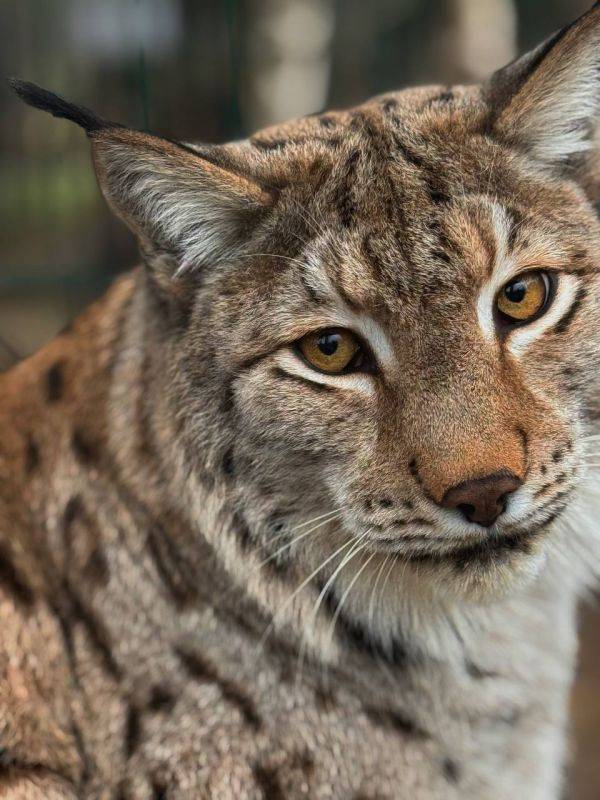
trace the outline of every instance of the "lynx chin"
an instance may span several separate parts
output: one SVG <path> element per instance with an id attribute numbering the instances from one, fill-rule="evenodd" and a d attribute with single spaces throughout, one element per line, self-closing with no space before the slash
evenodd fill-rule
<path id="1" fill-rule="evenodd" d="M 599 202 L 600 6 L 479 86 L 435 86 L 385 94 L 353 109 L 305 117 L 226 145 L 199 145 L 170 141 L 109 122 L 30 83 L 11 83 L 25 103 L 81 125 L 89 139 L 98 182 L 109 205 L 138 236 L 143 263 L 39 352 L 0 377 L 0 795 L 11 800 L 300 800 L 559 800 L 567 757 L 567 702 L 576 656 L 576 598 L 593 582 L 597 556 L 600 339 Z"/>

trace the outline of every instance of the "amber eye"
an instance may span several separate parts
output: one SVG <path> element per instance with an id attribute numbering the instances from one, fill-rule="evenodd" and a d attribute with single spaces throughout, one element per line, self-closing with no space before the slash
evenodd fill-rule
<path id="1" fill-rule="evenodd" d="M 299 350 L 308 363 L 316 369 L 329 374 L 340 374 L 352 368 L 359 366 L 361 355 L 361 345 L 359 339 L 350 331 L 343 329 L 322 329 L 305 335 L 298 343 Z"/>
<path id="2" fill-rule="evenodd" d="M 522 323 L 531 321 L 544 311 L 550 297 L 551 283 L 549 275 L 541 271 L 536 271 L 523 274 L 503 287 L 497 297 L 497 308 L 507 322 L 512 323 Z"/>

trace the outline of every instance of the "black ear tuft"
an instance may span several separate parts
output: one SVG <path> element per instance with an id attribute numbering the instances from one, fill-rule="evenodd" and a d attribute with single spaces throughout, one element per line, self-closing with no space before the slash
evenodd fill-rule
<path id="1" fill-rule="evenodd" d="M 63 118 L 71 121 L 82 127 L 88 133 L 92 133 L 109 127 L 113 128 L 122 126 L 104 120 L 88 109 L 71 103 L 56 95 L 32 83 L 13 78 L 9 80 L 10 86 L 21 99 L 30 106 L 49 113 L 58 118 Z"/>

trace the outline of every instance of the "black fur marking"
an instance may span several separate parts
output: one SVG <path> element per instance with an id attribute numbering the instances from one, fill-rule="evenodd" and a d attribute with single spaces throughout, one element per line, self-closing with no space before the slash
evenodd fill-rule
<path id="1" fill-rule="evenodd" d="M 566 508 L 566 504 L 557 510 L 550 515 L 539 527 L 538 525 L 538 530 L 543 530 L 547 528 L 558 518 L 559 518 Z"/>
<path id="2" fill-rule="evenodd" d="M 80 496 L 74 495 L 66 504 L 62 520 L 63 536 L 65 547 L 65 556 L 67 563 L 72 554 L 73 535 L 72 526 L 79 518 L 87 530 L 87 535 L 93 546 L 85 564 L 82 569 L 82 577 L 93 586 L 103 586 L 107 584 L 110 576 L 108 563 L 100 545 L 100 535 L 94 520 L 87 515 Z"/>
<path id="3" fill-rule="evenodd" d="M 193 575 L 187 566 L 185 560 L 175 547 L 172 539 L 159 523 L 155 522 L 148 530 L 147 539 L 147 546 L 157 572 L 176 607 L 182 609 L 196 602 L 198 598 L 198 593 Z"/>
<path id="4" fill-rule="evenodd" d="M 308 749 L 306 749 L 294 755 L 290 762 L 290 766 L 299 768 L 303 772 L 305 776 L 309 776 L 314 771 L 315 763 L 314 754 Z"/>
<path id="5" fill-rule="evenodd" d="M 365 713 L 374 725 L 401 733 L 402 735 L 423 740 L 431 738 L 429 734 L 424 730 L 413 720 L 406 716 L 403 712 L 395 710 L 385 710 L 373 708 L 366 708 Z"/>
<path id="6" fill-rule="evenodd" d="M 432 98 L 427 102 L 427 106 L 431 106 L 437 104 L 447 104 L 453 101 L 455 98 L 454 92 L 450 90 L 446 90 Z"/>
<path id="7" fill-rule="evenodd" d="M 460 765 L 454 760 L 450 758 L 445 758 L 442 763 L 442 770 L 444 775 L 448 781 L 455 784 L 459 782 L 461 777 L 461 772 Z"/>
<path id="8" fill-rule="evenodd" d="M 65 507 L 63 514 L 63 518 L 62 522 L 64 535 L 68 537 L 70 533 L 70 529 L 75 520 L 79 517 L 82 517 L 85 513 L 82 501 L 79 495 L 75 495 L 70 498 Z"/>
<path id="9" fill-rule="evenodd" d="M 256 148 L 265 152 L 274 151 L 280 151 L 289 147 L 300 146 L 307 143 L 314 144 L 320 144 L 330 148 L 334 148 L 338 146 L 340 142 L 340 137 L 336 136 L 304 136 L 306 137 L 295 139 L 283 139 L 263 140 L 254 138 L 250 139 L 250 143 Z"/>
<path id="10" fill-rule="evenodd" d="M 389 508 L 393 507 L 394 503 L 391 499 L 386 497 L 383 497 L 379 499 L 379 505 L 383 508 Z"/>
<path id="11" fill-rule="evenodd" d="M 564 452 L 560 449 L 556 449 L 552 454 L 552 460 L 554 463 L 558 463 L 563 460 L 564 456 Z"/>
<path id="12" fill-rule="evenodd" d="M 250 529 L 245 519 L 237 512 L 232 516 L 232 527 L 235 533 L 241 547 L 244 552 L 248 552 L 254 545 L 254 538 Z"/>
<path id="13" fill-rule="evenodd" d="M 10 86 L 25 103 L 35 108 L 51 114 L 55 117 L 69 120 L 84 128 L 88 134 L 96 132 L 109 127 L 123 127 L 103 120 L 87 108 L 70 103 L 59 96 L 32 83 L 13 78 L 9 80 Z"/>
<path id="14" fill-rule="evenodd" d="M 523 215 L 518 208 L 511 206 L 506 206 L 505 211 L 509 221 L 509 228 L 507 240 L 507 247 L 509 254 L 514 250 L 518 236 L 523 226 Z"/>
<path id="15" fill-rule="evenodd" d="M 219 409 L 222 413 L 226 415 L 230 415 L 234 411 L 235 407 L 233 390 L 230 383 L 224 389 L 223 395 L 219 405 Z"/>
<path id="16" fill-rule="evenodd" d="M 219 688 L 224 699 L 237 709 L 248 725 L 256 731 L 262 727 L 263 722 L 252 700 L 242 692 L 241 688 L 232 681 L 220 675 L 214 665 L 196 652 L 178 646 L 174 651 L 189 676 L 198 682 L 214 684 Z"/>
<path id="17" fill-rule="evenodd" d="M 335 696 L 332 690 L 319 686 L 314 691 L 315 702 L 318 708 L 327 713 L 328 713 L 335 709 L 336 705 Z"/>
<path id="18" fill-rule="evenodd" d="M 81 791 L 85 788 L 91 777 L 94 770 L 94 765 L 91 757 L 86 748 L 82 732 L 78 725 L 73 721 L 71 725 L 71 732 L 73 736 L 81 764 L 81 772 L 79 778 L 79 790 Z"/>
<path id="19" fill-rule="evenodd" d="M 432 252 L 432 257 L 445 263 L 451 263 L 451 258 L 449 254 L 445 250 L 437 249 Z"/>
<path id="20" fill-rule="evenodd" d="M 233 477 L 235 474 L 235 464 L 234 460 L 233 449 L 231 448 L 224 453 L 222 461 L 222 469 L 223 473 L 229 477 Z"/>
<path id="21" fill-rule="evenodd" d="M 393 98 L 390 98 L 383 101 L 382 106 L 383 110 L 388 113 L 392 111 L 397 108 L 398 104 L 397 100 Z"/>
<path id="22" fill-rule="evenodd" d="M 429 188 L 429 194 L 431 201 L 435 204 L 441 205 L 446 204 L 450 202 L 450 196 L 442 190 L 430 185 Z"/>
<path id="23" fill-rule="evenodd" d="M 152 800 L 167 800 L 168 796 L 167 792 L 168 788 L 164 781 L 156 776 L 154 776 L 151 781 L 152 795 Z"/>
<path id="24" fill-rule="evenodd" d="M 536 491 L 533 496 L 534 499 L 537 499 L 541 497 L 556 486 L 560 485 L 566 481 L 567 477 L 565 473 L 561 473 L 554 481 L 549 482 L 545 484 Z"/>
<path id="25" fill-rule="evenodd" d="M 64 602 L 59 602 L 53 598 L 49 598 L 48 604 L 57 621 L 63 641 L 64 647 L 75 683 L 79 686 L 79 679 L 77 674 L 73 634 L 71 622 L 67 615 Z"/>
<path id="26" fill-rule="evenodd" d="M 336 120 L 332 117 L 325 115 L 323 115 L 318 117 L 319 124 L 323 127 L 328 129 L 336 126 Z"/>
<path id="27" fill-rule="evenodd" d="M 40 464 L 40 455 L 39 448 L 34 439 L 31 436 L 27 438 L 25 461 L 25 469 L 27 474 L 30 475 L 37 470 Z"/>
<path id="28" fill-rule="evenodd" d="M 302 283 L 311 301 L 315 304 L 321 306 L 326 302 L 324 297 L 320 296 L 307 279 L 307 277 L 302 270 L 299 276 Z"/>
<path id="29" fill-rule="evenodd" d="M 74 658 L 72 630 L 72 624 L 81 624 L 85 631 L 90 644 L 98 656 L 107 672 L 114 678 L 118 680 L 121 676 L 121 669 L 112 653 L 109 636 L 104 626 L 91 609 L 87 607 L 71 586 L 67 579 L 63 582 L 63 608 L 53 606 L 58 615 L 68 648 Z"/>
<path id="30" fill-rule="evenodd" d="M 396 135 L 394 137 L 394 143 L 397 150 L 405 161 L 415 167 L 422 168 L 424 163 L 422 156 L 421 156 L 415 152 Z"/>
<path id="31" fill-rule="evenodd" d="M 542 511 L 550 510 L 553 505 L 558 502 L 566 498 L 571 494 L 573 487 L 572 487 L 557 493 L 544 504 L 538 510 L 538 512 Z"/>
<path id="32" fill-rule="evenodd" d="M 55 403 L 62 399 L 64 390 L 63 364 L 60 362 L 56 362 L 48 371 L 46 374 L 46 398 L 49 403 Z"/>
<path id="33" fill-rule="evenodd" d="M 129 783 L 127 779 L 123 779 L 119 784 L 115 794 L 113 800 L 129 800 L 130 796 Z"/>
<path id="34" fill-rule="evenodd" d="M 528 460 L 528 456 L 529 438 L 527 433 L 522 427 L 517 427 L 516 432 L 521 440 L 526 461 Z"/>
<path id="35" fill-rule="evenodd" d="M 16 605 L 22 609 L 27 610 L 31 609 L 35 601 L 33 592 L 17 569 L 8 550 L 2 542 L 0 542 L 0 586 L 14 600 Z"/>
<path id="36" fill-rule="evenodd" d="M 419 474 L 418 467 L 416 459 L 412 459 L 409 465 L 409 469 L 410 473 L 415 479 L 418 484 L 422 486 L 422 481 Z"/>
<path id="37" fill-rule="evenodd" d="M 285 795 L 275 768 L 270 767 L 256 763 L 253 767 L 253 772 L 254 778 L 263 795 L 263 800 L 285 800 Z"/>
<path id="38" fill-rule="evenodd" d="M 420 171 L 422 180 L 432 202 L 437 205 L 444 205 L 450 202 L 451 198 L 447 190 L 447 185 L 439 173 L 432 167 L 426 164 L 425 159 L 402 141 L 398 136 L 394 136 L 394 143 L 397 150 L 404 161 L 416 168 Z"/>
<path id="39" fill-rule="evenodd" d="M 355 203 L 353 197 L 353 185 L 357 166 L 360 155 L 359 151 L 355 150 L 350 155 L 344 167 L 344 174 L 338 192 L 337 202 L 341 225 L 348 229 L 352 224 L 356 211 Z"/>
<path id="40" fill-rule="evenodd" d="M 587 289 L 581 286 L 574 301 L 570 308 L 554 327 L 553 332 L 557 334 L 561 334 L 567 331 L 571 324 L 574 320 L 587 294 Z"/>
<path id="41" fill-rule="evenodd" d="M 299 375 L 294 375 L 285 371 L 278 367 L 273 368 L 273 374 L 279 379 L 295 383 L 309 388 L 317 392 L 332 392 L 336 391 L 334 387 L 327 385 L 313 382 Z"/>
<path id="42" fill-rule="evenodd" d="M 281 139 L 267 140 L 253 139 L 250 140 L 252 145 L 257 149 L 266 151 L 281 150 L 294 143 L 292 140 Z"/>
<path id="43" fill-rule="evenodd" d="M 160 685 L 156 685 L 152 689 L 147 706 L 148 711 L 156 713 L 171 710 L 175 703 L 176 699 L 173 693 L 168 687 Z"/>
<path id="44" fill-rule="evenodd" d="M 99 546 L 93 549 L 82 570 L 82 577 L 93 586 L 106 586 L 110 578 L 110 571 L 107 559 L 104 553 Z"/>
<path id="45" fill-rule="evenodd" d="M 374 234 L 367 233 L 364 236 L 361 243 L 361 248 L 362 254 L 365 260 L 371 267 L 373 274 L 376 278 L 380 278 L 383 272 L 383 264 L 373 245 Z"/>
<path id="46" fill-rule="evenodd" d="M 433 523 L 430 521 L 422 517 L 415 517 L 405 520 L 400 518 L 393 520 L 391 524 L 395 527 L 401 528 L 409 526 L 418 525 L 422 527 L 433 527 Z"/>
<path id="47" fill-rule="evenodd" d="M 97 454 L 95 446 L 90 441 L 81 430 L 76 428 L 73 432 L 71 442 L 72 448 L 78 460 L 85 465 L 90 464 L 97 460 Z"/>
<path id="48" fill-rule="evenodd" d="M 141 715 L 139 709 L 133 704 L 128 707 L 124 728 L 124 752 L 127 759 L 131 758 L 135 753 L 139 745 L 141 736 Z"/>
<path id="49" fill-rule="evenodd" d="M 286 527 L 286 520 L 287 518 L 284 512 L 278 511 L 271 513 L 267 520 L 267 525 L 270 536 L 278 536 L 283 533 Z"/>
<path id="50" fill-rule="evenodd" d="M 371 636 L 369 631 L 358 622 L 349 618 L 342 612 L 338 614 L 338 601 L 331 586 L 325 593 L 323 605 L 332 617 L 337 614 L 337 620 L 336 625 L 342 638 L 356 651 L 371 658 L 381 660 L 391 666 L 398 668 L 404 668 L 411 658 L 403 644 L 396 639 L 386 646 L 378 639 Z M 321 592 L 324 587 L 317 581 L 317 587 Z"/>

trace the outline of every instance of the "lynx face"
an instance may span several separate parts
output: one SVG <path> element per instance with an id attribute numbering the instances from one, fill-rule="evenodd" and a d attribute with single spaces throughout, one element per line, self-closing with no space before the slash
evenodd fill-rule
<path id="1" fill-rule="evenodd" d="M 583 443 L 600 351 L 600 314 L 597 263 L 600 228 L 593 207 L 592 129 L 598 110 L 596 55 L 600 37 L 600 10 L 595 10 L 480 88 L 427 88 L 383 96 L 353 110 L 304 118 L 231 145 L 208 147 L 180 145 L 116 126 L 23 84 L 16 88 L 29 102 L 81 123 L 91 138 L 98 177 L 108 201 L 138 235 L 146 258 L 148 283 L 169 355 L 172 410 L 192 471 L 224 469 L 234 502 L 247 519 L 246 535 L 286 566 L 309 562 L 309 554 L 359 553 L 377 565 L 391 554 L 402 573 L 458 593 L 493 593 L 539 565 L 559 517 L 567 515 L 583 470 Z M 321 530 L 308 536 L 311 518 Z"/>
<path id="2" fill-rule="evenodd" d="M 585 432 L 585 393 L 594 379 L 598 345 L 598 301 L 595 262 L 599 226 L 584 194 L 571 181 L 546 174 L 529 159 L 489 136 L 477 94 L 455 90 L 451 98 L 438 92 L 395 95 L 361 108 L 327 128 L 327 137 L 339 136 L 340 145 L 320 144 L 320 167 L 327 175 L 302 194 L 294 184 L 281 188 L 279 217 L 256 243 L 257 256 L 248 255 L 245 274 L 223 275 L 202 307 L 194 334 L 199 339 L 211 319 L 211 350 L 243 355 L 235 365 L 223 363 L 218 370 L 229 372 L 238 421 L 234 452 L 240 471 L 241 507 L 265 508 L 260 524 L 282 509 L 310 508 L 315 516 L 339 508 L 338 524 L 371 552 L 391 553 L 427 580 L 441 576 L 466 591 L 497 590 L 509 577 L 538 565 L 554 521 L 567 511 L 582 472 L 582 437 Z M 307 151 L 304 137 L 300 145 L 290 141 L 268 156 L 271 164 L 291 165 Z M 306 136 L 323 137 L 318 120 L 313 121 Z M 302 555 L 302 540 L 291 554 Z"/>

